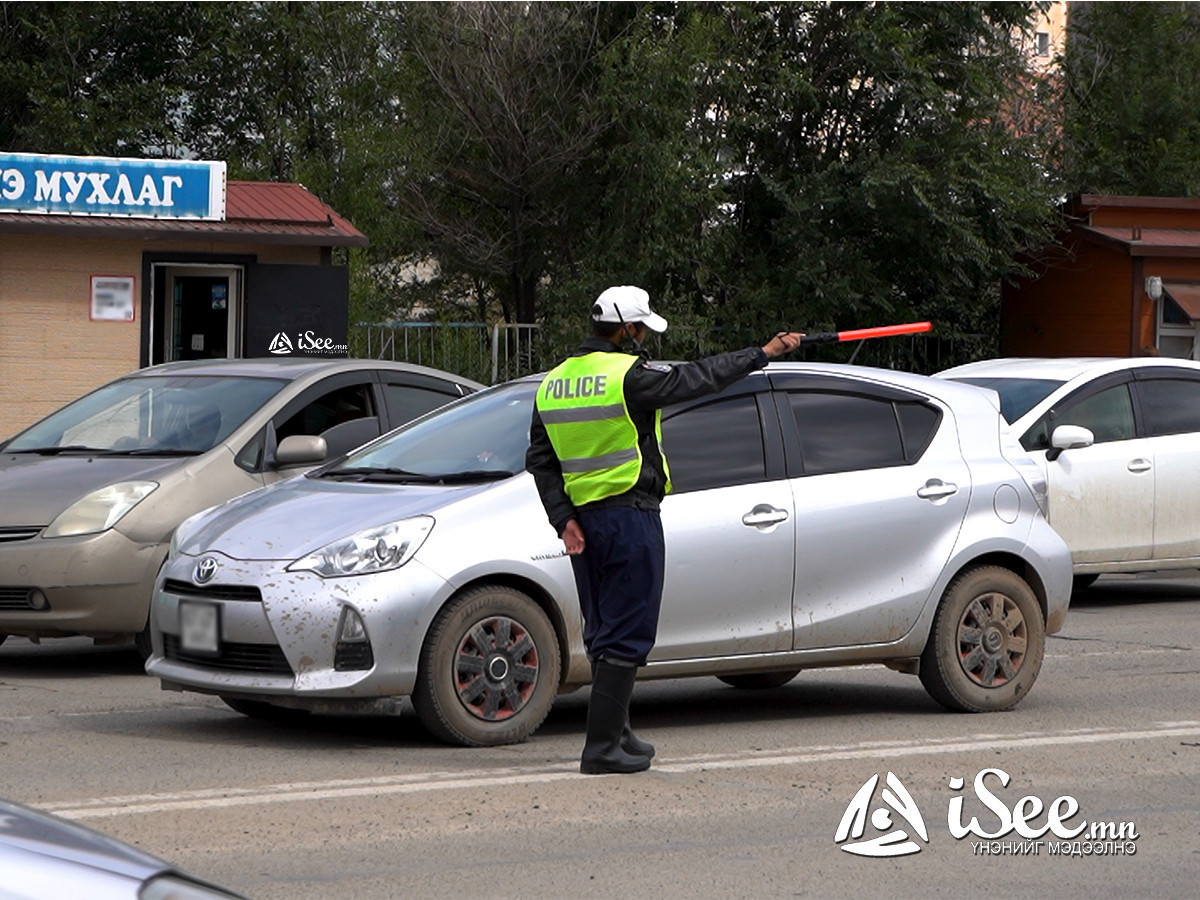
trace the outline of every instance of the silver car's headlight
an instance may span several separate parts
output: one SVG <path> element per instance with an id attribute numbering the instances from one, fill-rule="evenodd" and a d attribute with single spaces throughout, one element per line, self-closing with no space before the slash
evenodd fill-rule
<path id="1" fill-rule="evenodd" d="M 131 481 L 107 486 L 86 494 L 61 513 L 46 529 L 42 536 L 49 538 L 99 533 L 111 528 L 135 506 L 158 487 L 158 483 L 150 481 Z"/>
<path id="2" fill-rule="evenodd" d="M 287 571 L 312 571 L 323 577 L 335 577 L 382 572 L 400 567 L 412 558 L 429 534 L 434 524 L 434 518 L 426 516 L 418 516 L 387 525 L 366 530 L 329 544 L 289 564 Z"/>

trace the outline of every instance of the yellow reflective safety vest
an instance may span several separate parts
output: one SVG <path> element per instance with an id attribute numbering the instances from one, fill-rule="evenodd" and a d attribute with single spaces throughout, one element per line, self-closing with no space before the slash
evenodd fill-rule
<path id="1" fill-rule="evenodd" d="M 566 492 L 572 503 L 579 506 L 624 493 L 635 485 L 641 472 L 642 458 L 636 426 L 629 413 L 624 394 L 624 377 L 639 357 L 619 352 L 595 352 L 569 358 L 548 373 L 538 390 L 536 405 L 550 441 L 561 464 Z M 661 412 L 655 411 L 655 428 L 666 480 L 666 492 L 670 492 L 671 484 L 661 437 Z"/>

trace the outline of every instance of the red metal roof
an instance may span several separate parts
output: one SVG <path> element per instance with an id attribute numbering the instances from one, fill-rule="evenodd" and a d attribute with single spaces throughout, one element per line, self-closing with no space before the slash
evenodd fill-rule
<path id="1" fill-rule="evenodd" d="M 1200 257 L 1200 229 L 1186 229 L 1146 228 L 1128 226 L 1091 226 L 1077 225 L 1074 230 L 1090 241 L 1123 250 L 1132 256 Z"/>
<path id="2" fill-rule="evenodd" d="M 0 213 L 0 233 L 98 236 L 135 239 L 160 238 L 213 241 L 230 241 L 334 247 L 366 246 L 369 242 L 366 236 L 300 184 L 290 183 L 230 181 L 226 187 L 226 221 L 213 221 L 6 213 Z"/>

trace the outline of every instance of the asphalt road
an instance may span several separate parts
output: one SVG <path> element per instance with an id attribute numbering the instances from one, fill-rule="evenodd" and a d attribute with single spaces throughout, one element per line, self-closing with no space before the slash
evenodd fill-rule
<path id="1" fill-rule="evenodd" d="M 947 713 L 926 696 L 917 679 L 874 666 L 805 672 L 782 689 L 740 692 L 709 678 L 638 685 L 634 703 L 634 726 L 659 749 L 650 773 L 588 778 L 577 774 L 587 690 L 560 698 L 545 726 L 526 744 L 492 749 L 449 748 L 430 741 L 411 714 L 394 719 L 313 719 L 302 724 L 268 723 L 241 717 L 213 698 L 159 691 L 130 651 L 76 639 L 35 645 L 12 637 L 0 649 L 0 795 L 76 819 L 261 900 L 368 900 L 404 897 L 907 897 L 996 895 L 1023 897 L 1195 897 L 1200 858 L 1200 574 L 1107 577 L 1076 597 L 1064 631 L 1050 639 L 1041 677 L 1021 706 L 1009 713 L 973 715 Z M 850 806 L 860 811 L 859 829 L 835 838 Z M 905 846 L 905 855 L 864 857 Z"/>

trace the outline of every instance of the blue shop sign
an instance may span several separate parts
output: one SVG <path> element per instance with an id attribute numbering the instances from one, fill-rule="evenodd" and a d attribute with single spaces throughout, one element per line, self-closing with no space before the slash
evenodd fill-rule
<path id="1" fill-rule="evenodd" d="M 185 219 L 225 220 L 226 167 L 225 162 L 56 156 L 0 152 L 0 212 Z"/>

